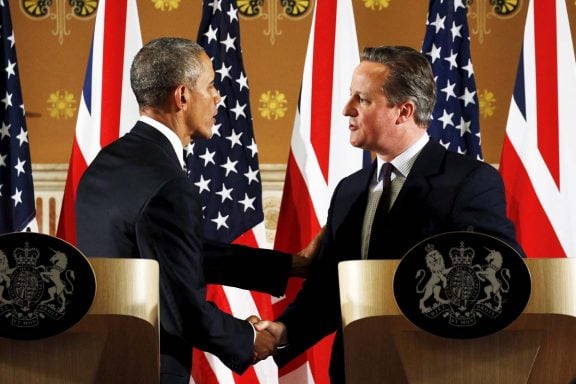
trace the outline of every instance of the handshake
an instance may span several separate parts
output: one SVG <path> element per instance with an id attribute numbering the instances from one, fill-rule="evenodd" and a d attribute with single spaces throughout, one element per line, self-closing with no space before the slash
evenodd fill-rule
<path id="1" fill-rule="evenodd" d="M 278 348 L 287 344 L 287 339 L 286 328 L 284 324 L 280 322 L 275 322 L 267 320 L 261 320 L 256 316 L 253 315 L 246 319 L 254 328 L 256 336 L 254 341 L 253 358 L 253 364 L 265 359 L 276 353 Z"/>
<path id="2" fill-rule="evenodd" d="M 265 359 L 272 355 L 276 354 L 277 350 L 288 344 L 286 326 L 281 322 L 276 322 L 268 320 L 260 320 L 257 316 L 253 315 L 245 319 L 254 327 L 255 337 L 253 352 L 253 364 Z M 291 276 L 296 277 L 307 277 L 312 263 L 317 256 L 325 229 L 324 226 L 307 246 L 299 252 L 292 255 Z"/>

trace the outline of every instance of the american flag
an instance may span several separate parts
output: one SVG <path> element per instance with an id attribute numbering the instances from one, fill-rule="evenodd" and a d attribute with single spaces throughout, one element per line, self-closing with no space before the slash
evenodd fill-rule
<path id="1" fill-rule="evenodd" d="M 479 120 L 479 107 L 472 62 L 471 62 L 469 33 L 467 23 L 467 9 L 464 0 L 430 0 L 425 37 L 422 48 L 422 52 L 427 55 L 431 63 L 437 86 L 437 98 L 428 132 L 431 137 L 437 140 L 449 150 L 465 154 L 476 159 L 482 160 Z"/>
<path id="2" fill-rule="evenodd" d="M 16 57 L 15 39 L 12 26 L 8 1 L 0 1 L 1 20 L 0 29 L 1 50 L 0 55 L 3 71 L 0 77 L 0 99 L 1 107 L 0 111 L 2 123 L 0 130 L 0 233 L 4 233 L 28 230 L 37 231 L 35 203 L 29 145 L 26 125 L 24 108 Z"/>
<path id="3" fill-rule="evenodd" d="M 138 105 L 129 83 L 129 69 L 133 58 L 142 45 L 136 0 L 99 0 L 93 36 L 77 119 L 75 134 L 58 225 L 57 236 L 74 244 L 76 240 L 75 219 L 75 202 L 77 186 L 82 175 L 102 147 L 113 141 L 128 131 L 139 117 Z"/>
<path id="4" fill-rule="evenodd" d="M 186 158 L 189 175 L 199 190 L 204 210 L 205 222 L 204 229 L 206 238 L 230 243 L 259 223 L 263 222 L 262 195 L 262 187 L 258 159 L 258 152 L 253 133 L 251 112 L 249 102 L 249 86 L 241 55 L 238 10 L 234 1 L 222 0 L 210 2 L 204 1 L 203 14 L 196 41 L 205 49 L 212 61 L 215 72 L 215 86 L 219 90 L 221 97 L 212 139 L 195 141 L 190 145 Z"/>
<path id="5" fill-rule="evenodd" d="M 359 61 L 359 53 L 352 0 L 316 0 L 314 14 L 310 31 L 299 102 L 294 125 L 274 248 L 286 252 L 295 252 L 305 247 L 314 237 L 326 222 L 328 207 L 333 190 L 342 178 L 360 169 L 364 163 L 364 151 L 349 144 L 348 118 L 342 115 L 342 110 L 349 96 L 352 74 Z M 329 383 L 328 370 L 333 336 L 328 336 L 281 369 L 282 383 Z M 301 285 L 301 280 L 293 279 L 289 283 L 285 299 L 277 301 L 274 305 L 275 313 L 280 314 L 296 295 Z"/>
<path id="6" fill-rule="evenodd" d="M 243 64 L 240 42 L 240 26 L 236 2 L 229 0 L 203 1 L 202 18 L 198 33 L 197 40 L 211 58 L 215 73 L 215 85 L 221 96 L 212 139 L 194 141 L 187 149 L 186 160 L 189 176 L 198 189 L 204 213 L 204 236 L 209 239 L 258 247 L 266 247 L 262 201 L 262 186 L 258 160 L 258 149 L 254 138 L 250 106 L 248 77 Z M 250 368 L 240 377 L 227 368 L 213 355 L 195 350 L 192 375 L 197 384 L 216 383 L 277 383 L 278 371 L 273 359 L 267 359 Z M 269 295 L 223 286 L 209 286 L 208 299 L 217 303 L 218 307 L 228 311 L 238 318 L 245 318 L 253 314 L 267 319 L 272 317 L 272 300 Z"/>
<path id="7" fill-rule="evenodd" d="M 500 169 L 506 187 L 508 215 L 515 224 L 518 240 L 528 257 L 576 257 L 576 199 L 576 152 L 573 147 L 576 142 L 576 132 L 573 121 L 576 108 L 576 62 L 568 12 L 565 0 L 534 0 L 529 2 L 523 43 L 513 95 L 509 111 Z"/>

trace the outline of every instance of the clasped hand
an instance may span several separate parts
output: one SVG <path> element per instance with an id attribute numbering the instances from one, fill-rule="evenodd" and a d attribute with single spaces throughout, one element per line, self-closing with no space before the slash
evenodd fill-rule
<path id="1" fill-rule="evenodd" d="M 270 356 L 276 353 L 279 346 L 286 344 L 286 329 L 283 323 L 266 320 L 261 320 L 256 316 L 251 316 L 246 320 L 251 323 L 254 327 L 256 334 L 253 351 L 253 362 L 254 364 L 269 357 Z"/>
<path id="2" fill-rule="evenodd" d="M 253 352 L 253 363 L 256 363 L 269 357 L 277 352 L 278 347 L 287 343 L 286 327 L 283 323 L 266 320 L 261 320 L 255 315 L 245 319 L 253 325 L 256 333 Z M 312 263 L 318 255 L 325 230 L 324 226 L 310 242 L 306 247 L 297 253 L 292 255 L 291 276 L 300 277 L 306 277 L 310 269 Z"/>

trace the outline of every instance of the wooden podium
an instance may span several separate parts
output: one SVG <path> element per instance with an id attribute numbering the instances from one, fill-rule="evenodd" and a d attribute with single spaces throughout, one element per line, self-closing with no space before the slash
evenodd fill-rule
<path id="1" fill-rule="evenodd" d="M 343 321 L 346 380 L 346 384 L 407 383 L 464 383 L 468 384 L 493 383 L 528 383 L 532 384 L 551 383 L 576 383 L 576 259 L 526 259 L 532 281 L 532 292 L 527 306 L 522 314 L 505 329 L 491 335 L 475 339 L 459 340 L 438 337 L 419 329 L 403 316 L 394 299 L 393 277 L 400 260 L 384 260 L 348 261 L 340 263 L 339 271 L 342 317 Z"/>
<path id="2" fill-rule="evenodd" d="M 21 383 L 34 384 L 133 383 L 146 384 L 159 383 L 159 272 L 157 262 L 152 260 L 91 258 L 90 262 L 95 272 L 97 288 L 94 302 L 88 314 L 71 328 L 58 335 L 38 340 L 15 340 L 0 338 L 0 383 Z"/>

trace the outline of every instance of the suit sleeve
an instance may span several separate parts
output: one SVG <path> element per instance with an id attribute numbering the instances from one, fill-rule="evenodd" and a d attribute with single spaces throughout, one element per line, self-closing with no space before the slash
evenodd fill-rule
<path id="1" fill-rule="evenodd" d="M 286 325 L 289 344 L 286 348 L 281 349 L 274 358 L 278 365 L 282 367 L 294 358 L 314 345 L 323 338 L 341 327 L 338 273 L 337 245 L 335 241 L 334 230 L 332 226 L 333 216 L 333 205 L 338 196 L 339 187 L 334 193 L 331 207 L 329 211 L 326 227 L 318 258 L 313 262 L 310 273 L 304 282 L 295 299 L 277 319 Z"/>
<path id="2" fill-rule="evenodd" d="M 206 301 L 206 282 L 202 265 L 203 261 L 202 242 L 199 236 L 201 209 L 196 196 L 186 179 L 182 176 L 163 185 L 147 204 L 139 216 L 136 228 L 137 243 L 143 257 L 158 260 L 160 268 L 160 323 L 164 334 L 170 335 L 171 340 L 180 339 L 178 349 L 187 344 L 215 354 L 232 370 L 241 373 L 252 363 L 253 341 L 253 329 L 247 321 L 237 319 L 216 307 L 213 303 Z M 162 348 L 171 348 L 164 342 Z"/>
<path id="3" fill-rule="evenodd" d="M 205 240 L 203 244 L 204 256 L 203 266 L 206 282 L 213 284 L 220 284 L 267 293 L 276 296 L 280 296 L 284 294 L 288 281 L 292 261 L 290 254 L 269 250 L 236 245 L 224 244 Z"/>

